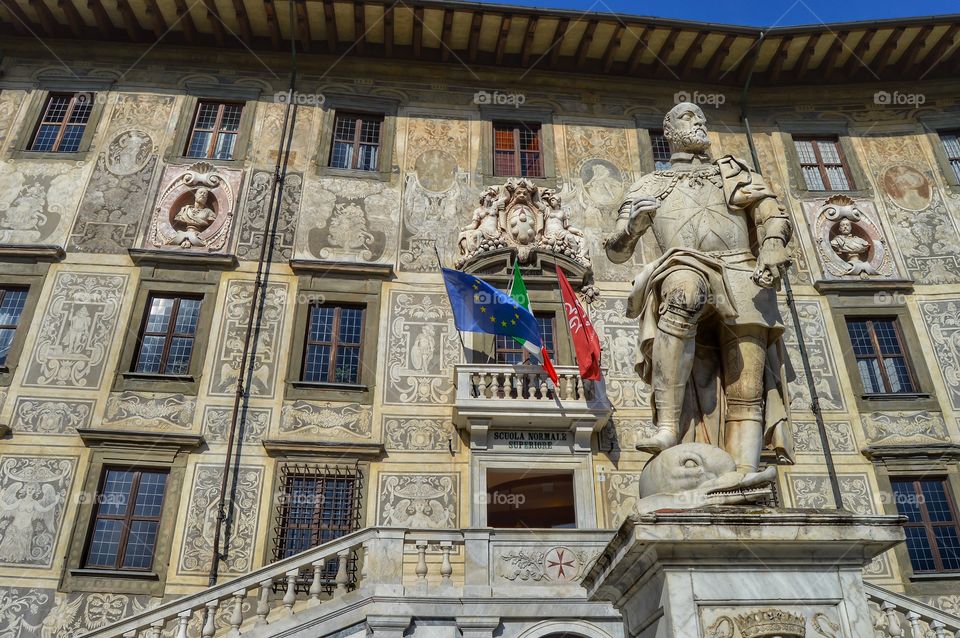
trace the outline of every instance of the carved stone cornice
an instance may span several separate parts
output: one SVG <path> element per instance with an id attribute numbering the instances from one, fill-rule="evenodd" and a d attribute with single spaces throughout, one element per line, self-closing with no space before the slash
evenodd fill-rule
<path id="1" fill-rule="evenodd" d="M 77 433 L 87 447 L 108 446 L 147 446 L 155 448 L 178 448 L 184 451 L 194 450 L 205 443 L 203 436 L 198 434 L 146 431 L 101 429 L 97 428 L 78 428 Z"/>
<path id="2" fill-rule="evenodd" d="M 0 244 L 0 261 L 11 262 L 25 262 L 32 263 L 61 261 L 65 256 L 65 251 L 60 245 L 32 245 Z"/>
<path id="3" fill-rule="evenodd" d="M 291 269 L 298 274 L 327 274 L 339 277 L 346 277 L 392 279 L 395 273 L 392 264 L 382 263 L 370 263 L 299 259 L 290 259 L 289 264 Z"/>
<path id="4" fill-rule="evenodd" d="M 287 439 L 266 439 L 261 442 L 266 452 L 272 456 L 305 454 L 314 456 L 327 454 L 331 455 L 355 457 L 361 457 L 371 459 L 381 457 L 384 452 L 384 446 L 379 443 L 367 443 L 320 441 L 310 441 Z"/>
<path id="5" fill-rule="evenodd" d="M 934 460 L 946 463 L 960 462 L 960 444 L 952 443 L 925 443 L 920 445 L 870 445 L 863 448 L 860 452 L 872 462 L 879 463 L 890 461 L 927 461 Z"/>
<path id="6" fill-rule="evenodd" d="M 184 267 L 183 266 L 207 269 L 230 270 L 236 268 L 239 262 L 236 256 L 232 254 L 216 253 L 208 253 L 152 249 L 130 248 L 128 253 L 132 261 L 138 266 Z"/>

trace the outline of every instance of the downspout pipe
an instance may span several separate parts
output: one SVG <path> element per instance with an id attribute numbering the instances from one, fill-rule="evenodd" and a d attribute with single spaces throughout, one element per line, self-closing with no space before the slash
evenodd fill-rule
<path id="1" fill-rule="evenodd" d="M 229 523 L 237 477 L 235 471 L 233 486 L 227 499 L 231 467 L 235 446 L 237 465 L 242 441 L 236 435 L 244 423 L 252 375 L 252 369 L 255 359 L 255 351 L 261 328 L 261 322 L 266 302 L 265 290 L 267 285 L 276 237 L 278 222 L 283 200 L 282 195 L 293 139 L 296 116 L 295 94 L 297 83 L 296 32 L 296 14 L 290 1 L 291 65 L 288 97 L 286 101 L 275 170 L 268 206 L 268 214 L 265 221 L 264 238 L 259 250 L 256 278 L 246 328 L 223 467 L 217 514 L 212 543 L 211 563 L 208 575 L 208 587 L 217 584 L 220 560 L 226 560 L 226 551 L 221 551 L 221 537 L 229 538 Z"/>
<path id="2" fill-rule="evenodd" d="M 800 355 L 807 385 L 811 400 L 811 409 L 815 418 L 836 509 L 843 509 L 842 495 L 830 445 L 820 407 L 819 398 L 809 360 L 804 336 L 789 277 L 789 265 L 780 265 L 780 272 L 786 298 L 797 338 Z M 758 153 L 754 142 L 748 116 L 749 106 L 749 91 L 759 55 L 759 49 L 765 41 L 766 31 L 761 31 L 754 45 L 757 49 L 757 55 L 753 56 L 750 69 L 741 92 L 740 107 L 740 119 L 744 126 L 752 160 L 755 170 L 762 175 L 762 171 Z"/>

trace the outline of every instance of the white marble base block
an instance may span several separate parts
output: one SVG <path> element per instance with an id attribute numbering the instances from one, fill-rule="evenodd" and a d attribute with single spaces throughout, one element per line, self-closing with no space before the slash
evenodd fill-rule
<path id="1" fill-rule="evenodd" d="M 626 636 L 640 638 L 751 638 L 755 636 L 780 636 L 784 638 L 861 638 L 874 635 L 861 570 L 871 559 L 904 539 L 897 516 L 862 516 L 833 511 L 719 507 L 688 511 L 651 513 L 628 518 L 582 581 L 592 601 L 609 601 L 623 614 Z"/>

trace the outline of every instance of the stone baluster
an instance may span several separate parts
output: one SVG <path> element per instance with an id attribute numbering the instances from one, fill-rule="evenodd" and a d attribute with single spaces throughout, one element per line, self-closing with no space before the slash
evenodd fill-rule
<path id="1" fill-rule="evenodd" d="M 161 619 L 150 624 L 150 629 L 148 630 L 148 634 L 149 638 L 161 638 L 161 633 L 163 628 L 167 621 Z"/>
<path id="2" fill-rule="evenodd" d="M 282 600 L 283 605 L 286 607 L 288 614 L 293 615 L 293 608 L 296 602 L 296 582 L 299 575 L 299 569 L 293 569 L 285 573 L 286 581 L 286 589 L 285 594 Z"/>
<path id="3" fill-rule="evenodd" d="M 947 638 L 947 636 L 944 623 L 934 620 L 929 624 L 931 630 L 935 633 L 934 634 L 935 638 Z"/>
<path id="4" fill-rule="evenodd" d="M 312 582 L 309 591 L 310 600 L 319 601 L 322 593 L 322 582 L 323 570 L 325 561 L 321 559 L 311 563 L 313 568 L 313 573 Z"/>
<path id="5" fill-rule="evenodd" d="M 267 624 L 267 616 L 270 610 L 269 603 L 269 597 L 273 584 L 273 579 L 267 579 L 259 583 L 260 588 L 256 612 L 256 616 L 255 625 L 260 626 Z"/>
<path id="6" fill-rule="evenodd" d="M 245 588 L 232 593 L 233 602 L 233 606 L 229 622 L 230 628 L 228 636 L 232 637 L 236 637 L 240 635 L 240 627 L 243 621 L 242 606 L 247 594 Z"/>
<path id="7" fill-rule="evenodd" d="M 469 372 L 469 396 L 473 398 L 478 398 L 480 395 L 480 388 L 481 378 L 479 372 Z"/>
<path id="8" fill-rule="evenodd" d="M 910 611 L 905 614 L 905 618 L 909 624 L 912 638 L 925 638 L 925 632 L 922 627 L 920 615 L 914 611 Z"/>
<path id="9" fill-rule="evenodd" d="M 418 557 L 415 571 L 418 581 L 425 581 L 428 571 L 426 559 L 426 552 L 428 548 L 428 544 L 426 540 L 417 540 L 415 546 L 417 550 Z"/>
<path id="10" fill-rule="evenodd" d="M 577 397 L 577 387 L 578 377 L 574 374 L 564 375 L 564 385 L 565 387 L 564 400 L 575 400 Z"/>
<path id="11" fill-rule="evenodd" d="M 192 614 L 192 610 L 187 610 L 180 612 L 177 616 L 177 627 L 176 638 L 188 638 L 188 627 Z"/>
<path id="12" fill-rule="evenodd" d="M 442 561 L 440 571 L 443 584 L 450 584 L 451 581 L 452 569 L 450 558 L 452 547 L 452 542 L 448 541 L 444 541 L 439 543 L 442 556 Z"/>
<path id="13" fill-rule="evenodd" d="M 886 630 L 888 638 L 902 638 L 904 634 L 901 622 L 896 610 L 896 606 L 892 603 L 886 601 L 881 605 L 881 609 L 886 618 Z"/>
<path id="14" fill-rule="evenodd" d="M 515 373 L 511 372 L 509 376 L 510 378 L 510 392 L 509 397 L 514 399 L 521 398 L 522 394 L 522 384 Z"/>
<path id="15" fill-rule="evenodd" d="M 219 601 L 217 598 L 206 603 L 206 618 L 201 633 L 202 638 L 211 638 L 216 634 L 215 616 L 219 605 Z"/>
<path id="16" fill-rule="evenodd" d="M 484 374 L 483 394 L 484 398 L 490 399 L 494 396 L 493 381 L 494 381 L 493 376 L 490 372 Z"/>
<path id="17" fill-rule="evenodd" d="M 347 565 L 350 553 L 349 549 L 338 551 L 338 564 L 337 573 L 335 579 L 337 596 L 346 593 L 346 588 L 349 581 L 348 569 Z"/>

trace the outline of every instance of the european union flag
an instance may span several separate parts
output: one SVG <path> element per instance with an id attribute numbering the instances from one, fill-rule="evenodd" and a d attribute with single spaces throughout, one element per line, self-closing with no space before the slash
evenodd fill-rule
<path id="1" fill-rule="evenodd" d="M 533 343 L 540 349 L 541 341 L 538 323 L 531 312 L 520 305 L 508 295 L 480 279 L 464 272 L 442 268 L 443 277 L 453 311 L 457 329 L 464 332 L 477 332 L 514 337 Z"/>

